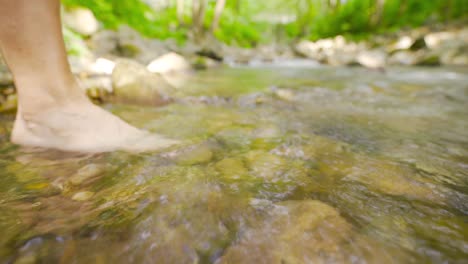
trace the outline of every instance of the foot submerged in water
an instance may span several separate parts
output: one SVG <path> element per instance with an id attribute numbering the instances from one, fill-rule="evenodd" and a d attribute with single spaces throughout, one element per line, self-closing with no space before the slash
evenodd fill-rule
<path id="1" fill-rule="evenodd" d="M 19 111 L 18 112 L 11 137 L 12 142 L 20 145 L 27 146 L 49 148 L 66 151 L 87 152 L 105 152 L 117 150 L 121 150 L 135 152 L 142 152 L 161 149 L 177 144 L 177 141 L 169 139 L 159 135 L 140 130 L 128 124 L 121 119 L 93 104 L 89 102 L 81 102 L 60 106 L 56 106 L 31 114 L 25 115 Z"/>

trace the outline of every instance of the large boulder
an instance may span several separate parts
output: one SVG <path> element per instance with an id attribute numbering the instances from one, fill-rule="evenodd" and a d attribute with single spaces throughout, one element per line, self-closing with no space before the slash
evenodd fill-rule
<path id="1" fill-rule="evenodd" d="M 169 101 L 169 95 L 173 89 L 160 75 L 149 72 L 144 65 L 142 65 L 134 61 L 126 59 L 117 60 L 112 76 L 112 81 L 114 96 L 117 101 L 123 101 L 131 103 L 139 103 L 154 105 L 160 105 Z"/>
<path id="2" fill-rule="evenodd" d="M 74 31 L 82 35 L 89 36 L 97 32 L 99 28 L 99 23 L 95 17 L 92 11 L 88 9 L 79 7 L 68 9 L 63 13 L 62 18 L 63 23 Z"/>

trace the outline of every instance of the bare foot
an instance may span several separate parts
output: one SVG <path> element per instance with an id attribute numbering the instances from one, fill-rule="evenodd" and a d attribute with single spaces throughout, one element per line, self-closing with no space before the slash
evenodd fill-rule
<path id="1" fill-rule="evenodd" d="M 143 131 L 131 126 L 119 118 L 87 101 L 81 101 L 78 103 L 68 103 L 67 105 L 51 107 L 33 114 L 25 115 L 18 111 L 11 138 L 12 142 L 20 145 L 58 149 L 66 151 L 91 152 L 104 152 L 116 150 L 125 150 L 135 152 L 139 152 L 159 149 L 168 147 L 177 143 L 176 141 Z"/>

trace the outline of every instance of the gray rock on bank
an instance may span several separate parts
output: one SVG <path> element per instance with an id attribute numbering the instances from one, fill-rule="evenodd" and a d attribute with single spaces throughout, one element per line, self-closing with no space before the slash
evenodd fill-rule
<path id="1" fill-rule="evenodd" d="M 432 32 L 427 28 L 419 28 L 403 32 L 396 35 L 376 36 L 364 42 L 356 42 L 348 41 L 340 36 L 333 38 L 319 40 L 314 42 L 306 40 L 298 42 L 293 48 L 297 55 L 323 63 L 336 66 L 353 65 L 360 65 L 369 68 L 380 68 L 390 65 L 416 65 L 427 66 L 450 65 L 459 66 L 468 65 L 468 28 L 448 28 L 444 31 Z"/>

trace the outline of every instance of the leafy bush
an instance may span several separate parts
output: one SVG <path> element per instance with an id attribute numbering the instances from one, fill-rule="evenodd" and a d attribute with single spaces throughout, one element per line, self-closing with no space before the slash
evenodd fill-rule
<path id="1" fill-rule="evenodd" d="M 186 37 L 187 30 L 181 29 L 177 29 L 177 25 L 176 12 L 175 8 L 168 8 L 163 11 L 157 13 L 146 4 L 139 0 L 62 0 L 62 3 L 68 8 L 72 8 L 78 6 L 82 6 L 91 9 L 98 20 L 102 22 L 105 28 L 112 29 L 116 29 L 122 24 L 126 24 L 130 26 L 141 33 L 145 36 L 152 38 L 167 39 L 172 38 L 182 42 Z"/>
<path id="2" fill-rule="evenodd" d="M 467 0 L 333 0 L 271 0 L 265 1 L 227 0 L 226 7 L 222 15 L 219 28 L 214 34 L 219 40 L 228 44 L 248 47 L 252 47 L 260 43 L 267 43 L 273 41 L 278 29 L 284 30 L 286 37 L 290 40 L 301 38 L 316 39 L 343 35 L 356 37 L 407 27 L 419 26 L 429 22 L 443 22 L 455 19 L 466 19 L 468 12 Z M 181 42 L 189 38 L 191 29 L 190 23 L 178 24 L 175 0 L 171 0 L 169 7 L 156 11 L 140 0 L 63 0 L 65 7 L 82 6 L 91 9 L 106 28 L 114 29 L 123 24 L 127 24 L 148 37 L 164 39 L 171 38 Z M 297 20 L 281 26 L 272 21 L 260 21 L 254 17 L 260 13 L 282 14 L 286 13 L 295 15 Z M 215 0 L 206 0 L 208 4 L 204 24 L 204 30 L 208 32 L 214 15 Z M 185 13 L 184 22 L 191 21 L 190 14 Z M 186 3 L 191 4 L 191 0 Z"/>

